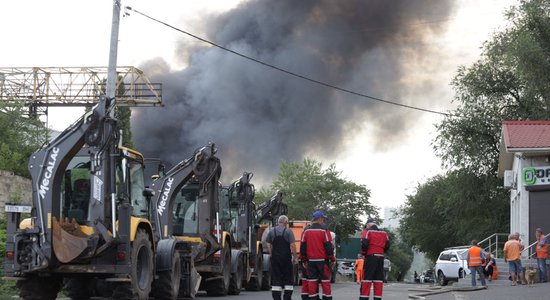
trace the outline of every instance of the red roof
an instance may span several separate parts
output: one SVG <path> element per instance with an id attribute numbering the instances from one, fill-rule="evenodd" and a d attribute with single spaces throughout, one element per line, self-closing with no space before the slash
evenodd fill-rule
<path id="1" fill-rule="evenodd" d="M 550 121 L 547 120 L 543 121 L 504 121 L 502 124 L 504 141 L 507 149 L 512 151 L 516 149 L 531 149 L 535 150 L 543 148 L 550 149 Z"/>

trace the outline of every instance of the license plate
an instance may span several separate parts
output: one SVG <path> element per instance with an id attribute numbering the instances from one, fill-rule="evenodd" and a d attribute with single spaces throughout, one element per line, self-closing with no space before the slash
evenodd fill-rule
<path id="1" fill-rule="evenodd" d="M 30 213 L 32 209 L 32 206 L 24 205 L 6 205 L 5 208 L 5 212 L 24 213 Z"/>

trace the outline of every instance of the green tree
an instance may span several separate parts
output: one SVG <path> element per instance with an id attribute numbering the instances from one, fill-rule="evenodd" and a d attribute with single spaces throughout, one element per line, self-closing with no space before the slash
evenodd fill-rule
<path id="1" fill-rule="evenodd" d="M 15 285 L 15 281 L 8 280 L 4 280 L 0 279 L 0 294 L 4 296 L 9 296 L 17 294 L 17 290 Z M 7 223 L 5 218 L 0 217 L 0 253 L 4 254 L 6 249 L 5 250 L 6 244 L 6 231 Z M 0 265 L 4 266 L 3 265 L 5 257 L 5 255 L 0 255 Z M 0 270 L 0 277 L 3 276 L 3 267 Z"/>
<path id="2" fill-rule="evenodd" d="M 406 243 L 415 247 L 420 251 L 426 253 L 427 257 L 435 260 L 442 249 L 450 246 L 467 245 L 471 239 L 482 239 L 496 232 L 508 231 L 509 222 L 509 207 L 502 202 L 508 192 L 501 187 L 502 183 L 500 179 L 487 175 L 480 175 L 462 170 L 449 172 L 445 175 L 439 175 L 418 186 L 414 195 L 408 196 L 405 204 L 401 210 L 400 233 Z"/>
<path id="3" fill-rule="evenodd" d="M 391 270 L 388 276 L 388 281 L 396 281 L 400 272 L 404 276 L 410 268 L 413 258 L 413 252 L 410 246 L 404 242 L 398 234 L 392 230 L 385 228 L 387 229 L 383 229 L 388 233 L 391 244 L 390 248 L 386 256 L 391 262 Z"/>
<path id="4" fill-rule="evenodd" d="M 292 162 L 282 162 L 279 174 L 269 189 L 260 190 L 257 196 L 258 199 L 268 199 L 273 195 L 273 191 L 281 190 L 284 195 L 284 201 L 289 207 L 289 219 L 309 220 L 314 210 L 323 210 L 328 217 L 327 223 L 330 229 L 336 233 L 338 238 L 345 238 L 354 233 L 361 227 L 361 217 L 368 215 L 378 217 L 375 207 L 369 203 L 370 191 L 363 185 L 356 184 L 341 177 L 341 172 L 337 171 L 334 163 L 325 169 L 320 162 L 305 158 L 302 163 Z"/>
<path id="5" fill-rule="evenodd" d="M 501 126 L 502 120 L 527 120 L 548 119 L 550 115 L 550 53 L 550 0 L 521 1 L 519 6 L 511 8 L 506 15 L 511 26 L 495 34 L 490 41 L 485 43 L 481 57 L 470 67 L 461 66 L 452 82 L 456 95 L 454 101 L 459 106 L 436 126 L 438 135 L 434 142 L 434 148 L 437 155 L 442 158 L 444 164 L 450 168 L 464 168 L 479 174 L 497 174 Z"/>
<path id="6" fill-rule="evenodd" d="M 433 144 L 435 152 L 450 171 L 445 175 L 435 177 L 418 187 L 415 195 L 409 195 L 403 211 L 402 232 L 404 239 L 426 253 L 433 259 L 443 247 L 464 244 L 471 238 L 483 238 L 494 232 L 507 232 L 509 224 L 509 194 L 501 188 L 503 182 L 497 176 L 501 137 L 501 125 L 503 120 L 531 120 L 550 119 L 550 84 L 548 80 L 550 73 L 550 0 L 523 0 L 505 14 L 510 26 L 495 34 L 484 45 L 481 57 L 469 67 L 461 66 L 451 83 L 456 93 L 454 101 L 458 106 L 436 126 L 438 134 Z"/>
<path id="7" fill-rule="evenodd" d="M 20 176 L 29 177 L 30 175 L 27 168 L 30 155 L 44 144 L 47 140 L 47 130 L 39 120 L 24 117 L 25 111 L 23 104 L 10 104 L 9 106 L 4 103 L 0 103 L 0 170 L 11 171 Z"/>

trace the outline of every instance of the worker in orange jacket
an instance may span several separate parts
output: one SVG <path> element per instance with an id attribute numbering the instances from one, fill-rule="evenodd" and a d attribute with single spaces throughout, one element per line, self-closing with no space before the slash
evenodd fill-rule
<path id="1" fill-rule="evenodd" d="M 360 254 L 358 254 L 357 259 L 355 262 L 354 267 L 356 275 L 356 281 L 359 285 L 360 284 L 363 276 L 363 271 L 364 259 L 362 255 Z"/>
<path id="2" fill-rule="evenodd" d="M 471 280 L 472 286 L 475 287 L 477 283 L 476 280 L 476 273 L 479 273 L 480 279 L 482 286 L 486 286 L 485 277 L 483 273 L 483 267 L 485 263 L 485 254 L 483 250 L 478 246 L 477 240 L 472 240 L 472 246 L 468 249 L 467 260 L 468 266 L 470 270 Z"/>
<path id="3" fill-rule="evenodd" d="M 548 257 L 548 247 L 549 247 L 547 239 L 544 235 L 541 228 L 537 228 L 536 231 L 537 242 L 536 247 L 536 254 L 537 262 L 539 273 L 539 278 L 540 282 L 547 282 L 547 270 L 546 261 Z"/>

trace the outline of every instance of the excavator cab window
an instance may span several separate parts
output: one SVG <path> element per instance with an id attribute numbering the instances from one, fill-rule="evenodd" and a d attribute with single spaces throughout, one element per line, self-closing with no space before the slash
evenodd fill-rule
<path id="1" fill-rule="evenodd" d="M 145 190 L 144 178 L 143 165 L 137 162 L 130 161 L 129 165 L 130 185 L 130 196 L 131 202 L 133 209 L 133 215 L 137 217 L 148 218 L 149 214 L 149 207 L 147 201 L 143 195 L 143 191 Z"/>
<path id="2" fill-rule="evenodd" d="M 116 176 L 115 180 L 117 197 L 120 201 L 125 200 L 129 201 L 133 208 L 132 215 L 136 217 L 148 218 L 149 214 L 149 206 L 143 194 L 145 187 L 144 179 L 143 164 L 138 161 L 133 159 L 130 157 L 123 156 L 117 160 L 116 172 Z"/>
<path id="3" fill-rule="evenodd" d="M 174 221 L 172 225 L 172 232 L 174 236 L 194 235 L 198 234 L 197 200 L 199 192 L 199 184 L 189 183 L 182 187 L 180 191 L 176 195 L 173 207 Z"/>
<path id="4" fill-rule="evenodd" d="M 85 156 L 76 156 L 71 161 L 65 171 L 62 182 L 61 195 L 62 216 L 70 219 L 74 218 L 78 222 L 82 224 L 86 222 L 88 216 L 88 212 L 90 200 L 90 164 L 89 157 Z"/>
<path id="5" fill-rule="evenodd" d="M 237 217 L 237 213 L 238 207 L 233 207 L 231 202 L 230 191 L 227 187 L 221 187 L 218 192 L 219 202 L 220 221 L 223 230 L 232 232 L 236 232 Z"/>

